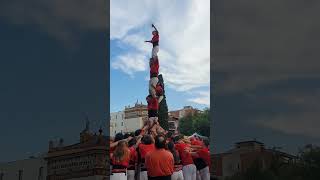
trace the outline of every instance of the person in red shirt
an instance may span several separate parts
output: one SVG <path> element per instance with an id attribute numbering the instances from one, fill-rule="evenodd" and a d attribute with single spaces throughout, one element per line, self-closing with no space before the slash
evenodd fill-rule
<path id="1" fill-rule="evenodd" d="M 159 73 L 159 62 L 158 57 L 153 57 L 152 59 L 151 57 L 149 62 L 150 68 L 150 78 L 154 77 L 158 77 Z"/>
<path id="2" fill-rule="evenodd" d="M 184 143 L 184 142 L 181 136 L 178 141 L 175 145 L 176 150 L 178 151 L 182 162 L 183 168 L 182 167 L 183 175 L 185 180 L 196 180 L 196 174 L 197 172 L 196 167 L 194 164 L 191 152 L 191 146 L 188 144 Z"/>
<path id="3" fill-rule="evenodd" d="M 148 128 L 150 131 L 157 122 L 158 118 L 158 107 L 159 109 L 158 99 L 156 97 L 152 97 L 150 94 L 146 99 L 148 104 Z"/>
<path id="4" fill-rule="evenodd" d="M 167 146 L 169 151 L 173 154 L 175 164 L 174 162 L 174 172 L 171 177 L 171 180 L 183 180 L 182 164 L 180 159 L 179 154 L 176 150 L 173 142 L 172 141 L 168 142 Z"/>
<path id="5" fill-rule="evenodd" d="M 137 153 L 138 161 L 139 161 L 141 165 L 141 169 L 140 176 L 139 180 L 148 180 L 147 169 L 145 166 L 145 158 L 146 154 L 154 150 L 155 150 L 154 142 L 153 137 L 147 134 L 142 137 L 141 142 L 138 146 Z"/>
<path id="6" fill-rule="evenodd" d="M 194 161 L 196 165 L 198 172 L 199 170 L 199 175 L 201 180 L 210 180 L 210 171 L 211 163 L 209 147 L 209 140 L 206 139 L 205 138 L 203 147 L 195 152 L 192 153 L 193 157 L 194 157 Z"/>
<path id="7" fill-rule="evenodd" d="M 131 139 L 128 143 L 129 148 L 130 152 L 130 158 L 129 165 L 127 169 L 128 170 L 127 173 L 128 173 L 127 178 L 129 180 L 135 180 L 135 176 L 137 161 L 137 157 L 136 149 L 141 140 L 142 135 L 139 135 Z"/>
<path id="8" fill-rule="evenodd" d="M 173 174 L 174 170 L 174 160 L 173 156 L 170 152 L 165 149 L 166 145 L 166 138 L 162 135 L 157 135 L 155 138 L 155 145 L 156 149 L 155 150 L 148 153 L 145 158 L 145 163 L 147 168 L 148 180 L 171 180 L 171 175 Z"/>
<path id="9" fill-rule="evenodd" d="M 152 39 L 150 41 L 146 41 L 144 42 L 148 42 L 153 44 L 152 54 L 152 57 L 157 57 L 157 53 L 159 52 L 159 39 L 160 39 L 158 30 L 157 29 L 154 25 L 153 23 L 152 26 L 154 29 L 154 31 L 152 31 L 152 35 L 153 35 Z"/>
<path id="10" fill-rule="evenodd" d="M 122 140 L 120 141 L 119 141 L 113 153 L 113 155 L 111 160 L 113 165 L 112 168 L 112 172 L 110 178 L 112 180 L 127 180 L 127 174 L 126 172 L 129 164 L 130 156 L 130 151 L 128 147 L 127 141 L 123 140 Z"/>

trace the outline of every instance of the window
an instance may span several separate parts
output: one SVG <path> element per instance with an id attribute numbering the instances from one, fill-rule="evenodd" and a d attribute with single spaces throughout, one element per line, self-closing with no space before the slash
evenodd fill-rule
<path id="1" fill-rule="evenodd" d="M 121 132 L 122 134 L 122 129 Z"/>
<path id="2" fill-rule="evenodd" d="M 115 133 L 116 135 L 116 130 Z"/>
<path id="3" fill-rule="evenodd" d="M 125 125 L 123 124 L 125 123 L 121 122 L 121 126 Z"/>
<path id="4" fill-rule="evenodd" d="M 23 170 L 19 170 L 19 180 L 22 180 L 23 174 Z"/>
<path id="5" fill-rule="evenodd" d="M 43 167 L 40 167 L 39 169 L 38 180 L 43 180 Z"/>

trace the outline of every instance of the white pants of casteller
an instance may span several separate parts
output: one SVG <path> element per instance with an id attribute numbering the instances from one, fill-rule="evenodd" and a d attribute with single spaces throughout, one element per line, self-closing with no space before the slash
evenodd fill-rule
<path id="1" fill-rule="evenodd" d="M 110 176 L 110 180 L 127 180 L 127 177 L 126 173 L 114 173 Z"/>
<path id="2" fill-rule="evenodd" d="M 157 55 L 159 51 L 159 46 L 156 46 L 152 48 L 152 57 L 157 57 Z"/>
<path id="3" fill-rule="evenodd" d="M 140 174 L 140 179 L 138 180 L 148 180 L 148 178 L 147 171 L 141 171 Z"/>
<path id="4" fill-rule="evenodd" d="M 158 77 L 152 77 L 149 81 L 149 93 L 154 97 L 156 97 L 156 92 L 155 88 L 159 80 L 158 81 Z"/>
<path id="5" fill-rule="evenodd" d="M 197 173 L 196 166 L 194 164 L 190 164 L 182 167 L 184 168 L 182 169 L 183 173 L 184 180 L 196 180 Z"/>
<path id="6" fill-rule="evenodd" d="M 199 173 L 201 180 L 210 180 L 210 174 L 209 167 L 208 167 L 201 169 L 199 172 Z"/>
<path id="7" fill-rule="evenodd" d="M 128 176 L 127 174 L 127 180 L 135 180 L 135 170 L 128 170 L 127 172 Z"/>
<path id="8" fill-rule="evenodd" d="M 184 180 L 183 175 L 183 173 L 181 169 L 180 171 L 178 171 L 174 172 L 171 176 L 171 180 Z"/>

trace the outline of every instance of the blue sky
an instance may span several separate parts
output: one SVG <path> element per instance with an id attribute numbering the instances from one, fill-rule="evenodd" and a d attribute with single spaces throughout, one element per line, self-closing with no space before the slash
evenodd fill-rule
<path id="1" fill-rule="evenodd" d="M 111 102 L 110 106 L 111 112 L 122 110 L 128 105 L 132 105 L 137 101 L 145 103 L 145 98 L 148 92 L 148 77 L 149 73 L 148 62 L 151 53 L 152 45 L 143 41 L 151 39 L 151 22 L 156 25 L 160 33 L 160 50 L 159 54 L 160 66 L 160 73 L 163 74 L 166 88 L 166 93 L 169 110 L 179 109 L 187 105 L 202 109 L 209 106 L 210 96 L 209 97 L 210 81 L 210 14 L 209 1 L 186 1 L 178 0 L 173 2 L 171 1 L 141 1 L 138 6 L 131 1 L 111 1 L 110 37 L 111 39 L 111 64 L 110 68 L 111 78 Z M 200 34 L 195 38 L 194 33 Z"/>

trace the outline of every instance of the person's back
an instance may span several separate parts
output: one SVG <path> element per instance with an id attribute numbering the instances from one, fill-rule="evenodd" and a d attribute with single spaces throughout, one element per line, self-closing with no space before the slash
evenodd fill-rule
<path id="1" fill-rule="evenodd" d="M 165 149 L 165 145 L 166 141 L 164 136 L 160 135 L 158 135 L 155 140 L 155 144 L 156 150 L 153 151 L 148 153 L 145 158 L 146 168 L 147 166 L 148 179 L 152 180 L 153 179 L 166 180 L 170 180 L 172 175 L 174 171 L 174 159 L 172 153 L 166 150 Z"/>

